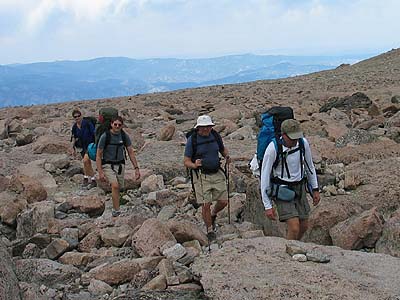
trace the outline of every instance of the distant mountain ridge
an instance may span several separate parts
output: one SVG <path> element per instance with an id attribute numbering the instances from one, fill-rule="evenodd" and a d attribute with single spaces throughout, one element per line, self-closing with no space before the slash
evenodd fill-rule
<path id="1" fill-rule="evenodd" d="M 305 56 L 259 55 L 245 54 L 201 59 L 177 59 L 173 58 L 157 59 L 144 59 L 140 60 L 123 57 L 107 57 L 81 61 L 61 61 L 24 64 L 0 65 L 0 107 L 51 103 L 75 100 L 104 98 L 165 91 L 213 85 L 245 82 L 258 80 L 283 78 L 331 69 L 343 63 L 354 63 L 369 56 L 365 55 L 351 56 Z"/>

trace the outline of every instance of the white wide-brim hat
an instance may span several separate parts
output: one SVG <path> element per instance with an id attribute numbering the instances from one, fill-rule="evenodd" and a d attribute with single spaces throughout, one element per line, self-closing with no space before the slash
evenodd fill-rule
<path id="1" fill-rule="evenodd" d="M 197 128 L 201 126 L 213 126 L 215 125 L 212 121 L 211 117 L 207 115 L 200 115 L 197 120 L 197 125 L 196 123 L 195 128 Z"/>

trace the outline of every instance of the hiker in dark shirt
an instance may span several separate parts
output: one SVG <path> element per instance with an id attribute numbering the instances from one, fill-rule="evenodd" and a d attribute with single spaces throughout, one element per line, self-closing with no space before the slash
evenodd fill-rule
<path id="1" fill-rule="evenodd" d="M 72 113 L 75 122 L 72 128 L 71 140 L 73 149 L 73 154 L 75 155 L 79 152 L 83 160 L 84 179 L 82 185 L 84 187 L 91 187 L 96 186 L 95 175 L 92 165 L 91 161 L 87 153 L 87 149 L 89 144 L 94 142 L 95 138 L 95 128 L 93 124 L 89 121 L 83 118 L 81 111 L 75 108 Z"/>
<path id="2" fill-rule="evenodd" d="M 214 240 L 216 237 L 215 229 L 217 213 L 224 209 L 228 202 L 228 194 L 225 175 L 220 166 L 219 152 L 230 164 L 230 160 L 227 149 L 223 144 L 222 139 L 218 133 L 211 128 L 215 125 L 207 114 L 198 117 L 197 123 L 195 127 L 195 132 L 189 137 L 185 148 L 184 159 L 184 164 L 187 168 L 192 169 L 193 184 L 197 202 L 202 205 L 202 214 L 207 230 L 207 235 L 210 241 Z M 216 202 L 211 213 L 211 203 Z M 196 147 L 195 154 L 193 144 L 195 139 Z"/>
<path id="3" fill-rule="evenodd" d="M 135 170 L 135 180 L 139 180 L 140 176 L 141 176 L 139 168 L 132 145 L 131 140 L 127 134 L 122 130 L 123 122 L 122 117 L 118 116 L 111 120 L 111 129 L 103 133 L 100 138 L 98 143 L 96 157 L 96 163 L 100 181 L 107 181 L 111 184 L 113 205 L 112 216 L 116 217 L 120 215 L 120 205 L 119 201 L 120 195 L 119 196 L 120 190 L 124 188 L 125 158 L 125 149 L 126 149 L 131 162 Z"/>

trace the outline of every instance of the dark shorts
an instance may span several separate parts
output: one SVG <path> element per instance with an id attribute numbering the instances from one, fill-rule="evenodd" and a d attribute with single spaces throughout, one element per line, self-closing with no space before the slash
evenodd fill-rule
<path id="1" fill-rule="evenodd" d="M 289 219 L 296 217 L 302 220 L 308 219 L 310 210 L 310 206 L 307 199 L 307 194 L 305 188 L 305 183 L 301 183 L 292 187 L 294 188 L 296 195 L 294 201 L 280 201 L 275 199 L 274 202 L 276 206 L 280 222 L 283 222 Z"/>

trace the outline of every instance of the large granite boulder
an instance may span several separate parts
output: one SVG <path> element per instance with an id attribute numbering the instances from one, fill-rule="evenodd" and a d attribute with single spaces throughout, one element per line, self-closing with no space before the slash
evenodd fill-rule
<path id="1" fill-rule="evenodd" d="M 14 271 L 14 265 L 12 260 L 8 252 L 6 247 L 0 239 L 0 276 L 0 299 L 8 299 L 17 300 L 21 299 L 20 289 L 18 284 L 18 280 L 16 275 Z"/>
<path id="2" fill-rule="evenodd" d="M 238 239 L 225 242 L 222 248 L 214 250 L 197 258 L 192 266 L 193 274 L 199 277 L 206 296 L 214 300 L 235 299 L 272 299 L 276 300 L 299 299 L 365 299 L 369 300 L 382 299 L 396 299 L 400 293 L 400 265 L 397 258 L 386 255 L 343 250 L 337 247 L 320 246 L 310 243 L 295 242 L 276 237 L 261 237 L 250 239 Z M 301 263 L 293 260 L 285 251 L 288 244 L 296 245 L 309 253 L 319 253 L 323 256 L 330 258 L 330 263 L 318 263 L 310 261 Z"/>

